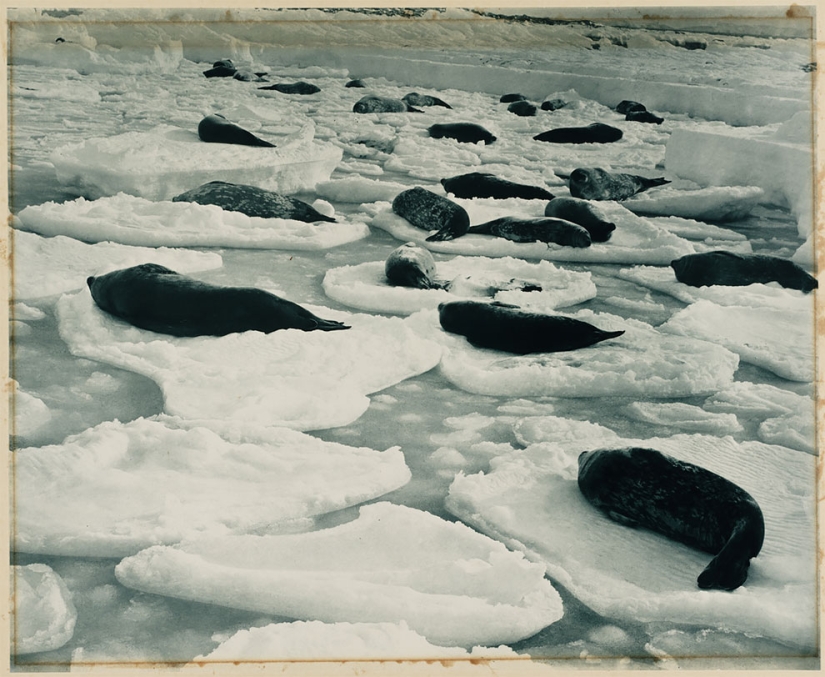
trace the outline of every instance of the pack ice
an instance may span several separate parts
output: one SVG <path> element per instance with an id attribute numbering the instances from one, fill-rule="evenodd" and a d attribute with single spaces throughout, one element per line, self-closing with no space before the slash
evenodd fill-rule
<path id="1" fill-rule="evenodd" d="M 561 598 L 544 575 L 544 565 L 527 562 L 522 555 L 460 523 L 449 522 L 429 513 L 385 502 L 361 507 L 358 519 L 334 528 L 303 534 L 275 536 L 238 536 L 187 541 L 174 547 L 154 546 L 120 562 L 114 572 L 122 584 L 142 591 L 306 620 L 319 620 L 325 622 L 404 623 L 434 645 L 466 647 L 510 643 L 529 636 L 563 617 Z"/>
<path id="2" fill-rule="evenodd" d="M 448 260 L 437 262 L 437 280 L 451 282 L 447 289 L 422 289 L 394 286 L 386 280 L 383 261 L 370 262 L 328 270 L 323 281 L 324 290 L 329 297 L 352 307 L 370 311 L 407 315 L 425 308 L 437 308 L 438 303 L 467 298 L 489 297 L 493 300 L 537 309 L 551 309 L 578 304 L 596 296 L 596 287 L 589 272 L 568 271 L 547 261 L 533 263 L 510 257 L 497 258 L 456 256 Z M 541 291 L 523 291 L 518 288 L 523 282 L 540 285 Z"/>
<path id="3" fill-rule="evenodd" d="M 635 195 L 622 203 L 625 207 L 636 214 L 655 216 L 672 216 L 703 221 L 734 221 L 744 219 L 757 205 L 765 192 L 757 186 L 714 186 L 692 190 L 679 189 L 671 184 L 650 192 L 646 191 Z"/>
<path id="4" fill-rule="evenodd" d="M 173 543 L 198 536 L 278 532 L 288 528 L 307 527 L 305 519 L 375 498 L 406 484 L 411 474 L 398 447 L 383 452 L 323 441 L 296 431 L 277 427 L 260 432 L 252 442 L 231 442 L 202 427 L 180 428 L 173 419 L 139 419 L 128 423 L 106 422 L 54 445 L 16 450 L 14 473 L 17 495 L 14 528 L 14 548 L 21 552 L 94 557 L 127 556 L 151 545 Z"/>
<path id="5" fill-rule="evenodd" d="M 102 312 L 95 305 L 87 288 L 75 294 L 62 296 L 56 306 L 60 334 L 74 355 L 102 361 L 145 375 L 157 382 L 164 394 L 164 412 L 219 430 L 261 426 L 280 426 L 301 430 L 321 429 L 351 424 L 369 407 L 368 395 L 435 367 L 440 357 L 441 347 L 413 332 L 406 320 L 359 314 L 355 315 L 309 305 L 305 307 L 322 317 L 344 321 L 353 328 L 336 332 L 306 332 L 295 329 L 281 330 L 268 334 L 251 331 L 219 337 L 177 338 L 139 329 Z"/>
<path id="6" fill-rule="evenodd" d="M 58 574 L 45 564 L 33 564 L 25 566 L 10 566 L 12 599 L 11 644 L 12 655 L 19 655 L 54 650 L 66 644 L 73 636 L 77 616 L 77 612 L 70 592 Z"/>
<path id="7" fill-rule="evenodd" d="M 529 559 L 547 564 L 548 572 L 588 607 L 607 617 L 646 623 L 664 622 L 754 634 L 808 650 L 816 645 L 816 626 L 814 494 L 815 487 L 814 458 L 796 451 L 759 442 L 737 442 L 729 437 L 686 435 L 642 440 L 616 439 L 614 432 L 579 428 L 577 437 L 541 436 L 542 427 L 532 426 L 534 444 L 490 461 L 491 472 L 457 477 L 450 488 L 446 504 L 449 511 L 486 534 L 524 552 Z M 647 530 L 628 528 L 609 519 L 585 500 L 577 487 L 577 457 L 582 450 L 619 447 L 646 446 L 713 471 L 747 490 L 761 506 L 766 526 L 765 542 L 759 555 L 751 561 L 747 583 L 733 592 L 699 590 L 695 580 L 712 557 Z"/>
<path id="8" fill-rule="evenodd" d="M 370 232 L 366 224 L 346 221 L 306 223 L 290 219 L 251 217 L 239 212 L 225 210 L 218 206 L 184 202 L 154 201 L 122 193 L 89 201 L 82 197 L 62 204 L 51 202 L 26 207 L 18 213 L 19 227 L 45 236 L 66 235 L 92 242 L 107 241 L 140 246 L 263 248 L 302 250 L 326 249 L 363 238 Z"/>

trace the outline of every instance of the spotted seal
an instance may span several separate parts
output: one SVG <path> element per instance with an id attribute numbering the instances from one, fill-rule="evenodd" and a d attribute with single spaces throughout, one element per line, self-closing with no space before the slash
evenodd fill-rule
<path id="1" fill-rule="evenodd" d="M 651 178 L 625 173 L 610 173 L 600 168 L 578 168 L 569 175 L 569 186 L 571 196 L 590 200 L 623 200 L 653 187 L 664 185 L 671 182 L 662 177 L 658 178 Z"/>
<path id="2" fill-rule="evenodd" d="M 320 330 L 327 331 L 348 329 L 348 325 L 335 321 L 322 319 L 297 304 L 260 289 L 217 286 L 182 275 L 161 265 L 149 263 L 87 278 L 87 283 L 94 301 L 100 309 L 139 328 L 180 337 L 221 336 L 236 332 L 257 331 L 268 333 L 282 329 L 296 328 L 306 331 Z"/>
<path id="3" fill-rule="evenodd" d="M 411 106 L 418 106 L 425 107 L 438 106 L 452 109 L 452 106 L 451 106 L 439 98 L 427 95 L 423 95 L 416 92 L 411 92 L 402 97 L 402 100 Z"/>
<path id="4" fill-rule="evenodd" d="M 407 242 L 391 252 L 385 262 L 385 275 L 390 284 L 398 286 L 426 289 L 444 288 L 444 283 L 436 281 L 436 264 L 431 252 L 413 242 Z"/>
<path id="5" fill-rule="evenodd" d="M 321 90 L 318 86 L 307 82 L 300 81 L 293 83 L 276 83 L 272 85 L 257 88 L 260 90 L 270 90 L 288 94 L 311 95 L 320 92 Z"/>
<path id="6" fill-rule="evenodd" d="M 575 144 L 594 143 L 610 143 L 618 141 L 623 137 L 623 132 L 619 129 L 603 123 L 596 122 L 584 127 L 558 128 L 541 133 L 533 137 L 534 140 L 553 143 Z"/>
<path id="7" fill-rule="evenodd" d="M 760 507 L 748 493 L 732 482 L 704 468 L 678 460 L 653 449 L 637 448 L 585 451 L 578 458 L 578 486 L 586 500 L 618 523 L 632 527 L 643 527 L 715 556 L 698 577 L 698 587 L 704 589 L 735 590 L 747 580 L 750 559 L 759 555 L 764 539 L 765 525 Z"/>
<path id="8" fill-rule="evenodd" d="M 443 138 L 450 138 L 463 143 L 477 143 L 482 140 L 487 146 L 495 141 L 496 137 L 486 129 L 480 125 L 473 123 L 467 123 L 461 122 L 457 123 L 434 124 L 427 129 L 430 137 L 438 139 Z"/>
<path id="9" fill-rule="evenodd" d="M 372 95 L 368 95 L 363 97 L 353 105 L 353 112 L 361 114 L 393 112 L 413 112 L 422 113 L 424 112 L 411 106 L 401 99 L 397 99 Z"/>
<path id="10" fill-rule="evenodd" d="M 212 143 L 221 143 L 265 147 L 275 147 L 275 145 L 258 137 L 250 132 L 235 124 L 228 121 L 222 114 L 212 114 L 202 119 L 198 126 L 198 136 L 202 141 Z"/>
<path id="11" fill-rule="evenodd" d="M 616 228 L 615 224 L 609 221 L 598 206 L 588 201 L 575 198 L 557 197 L 550 200 L 545 208 L 545 216 L 561 219 L 575 223 L 585 228 L 590 234 L 592 242 L 605 242 L 610 239 L 612 233 Z"/>
<path id="12" fill-rule="evenodd" d="M 515 242 L 540 242 L 580 248 L 589 247 L 591 243 L 591 237 L 588 231 L 580 225 L 562 219 L 542 217 L 532 218 L 508 217 L 500 218 L 469 228 L 468 233 L 473 234 L 485 234 L 503 238 Z"/>
<path id="13" fill-rule="evenodd" d="M 807 293 L 818 287 L 818 281 L 798 265 L 788 259 L 760 254 L 740 254 L 727 251 L 713 251 L 687 255 L 670 262 L 679 282 L 696 287 L 717 285 L 732 286 L 744 286 L 756 283 L 778 282 L 783 287 L 802 291 Z"/>
<path id="14" fill-rule="evenodd" d="M 548 315 L 526 311 L 512 305 L 467 300 L 441 303 L 438 308 L 440 324 L 445 331 L 462 335 L 474 346 L 521 354 L 569 351 L 587 347 L 622 335 L 624 331 L 605 331 L 583 321 L 560 315 Z"/>
<path id="15" fill-rule="evenodd" d="M 490 173 L 473 172 L 440 180 L 445 190 L 459 198 L 482 198 L 505 199 L 510 198 L 533 199 L 545 199 L 550 200 L 554 198 L 553 194 L 541 187 L 521 184 L 499 178 Z"/>
<path id="16" fill-rule="evenodd" d="M 240 212 L 252 217 L 289 219 L 309 223 L 321 221 L 326 222 L 337 222 L 334 218 L 322 214 L 303 201 L 253 186 L 217 181 L 213 181 L 173 197 L 172 202 L 192 202 L 204 205 L 216 205 L 227 211 Z"/>
<path id="17" fill-rule="evenodd" d="M 470 224 L 469 214 L 459 205 L 446 198 L 420 187 L 416 187 L 397 194 L 392 204 L 392 211 L 408 221 L 413 225 L 424 230 L 438 230 L 434 234 L 426 238 L 427 241 L 437 241 L 450 240 L 466 234 Z"/>

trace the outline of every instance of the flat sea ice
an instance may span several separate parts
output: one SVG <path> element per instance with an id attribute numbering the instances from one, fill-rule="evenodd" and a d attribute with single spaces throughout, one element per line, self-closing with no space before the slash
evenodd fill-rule
<path id="1" fill-rule="evenodd" d="M 10 566 L 13 616 L 10 624 L 12 633 L 11 644 L 11 654 L 17 655 L 54 650 L 66 644 L 73 636 L 77 614 L 70 592 L 61 578 L 46 564 L 32 564 L 27 566 Z"/>
<path id="2" fill-rule="evenodd" d="M 664 186 L 653 191 L 640 193 L 623 202 L 623 206 L 637 214 L 655 216 L 673 216 L 704 221 L 734 221 L 744 219 L 756 206 L 764 195 L 764 191 L 756 186 L 715 186 L 692 190 L 680 190 L 674 187 Z"/>

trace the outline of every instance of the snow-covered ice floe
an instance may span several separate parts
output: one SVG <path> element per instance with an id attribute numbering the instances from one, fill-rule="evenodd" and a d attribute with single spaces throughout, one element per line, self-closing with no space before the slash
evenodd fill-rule
<path id="1" fill-rule="evenodd" d="M 269 533 L 309 526 L 306 519 L 372 499 L 405 485 L 411 477 L 402 453 L 397 446 L 382 452 L 327 442 L 296 431 L 276 427 L 260 433 L 253 442 L 230 442 L 209 430 L 198 426 L 184 429 L 167 425 L 168 420 L 139 419 L 129 423 L 106 422 L 55 445 L 17 450 L 15 456 L 16 509 L 14 515 L 14 546 L 17 551 L 71 556 L 110 557 L 130 555 L 152 545 L 176 543 L 184 538 L 233 534 Z"/>
<path id="2" fill-rule="evenodd" d="M 670 426 L 686 431 L 720 435 L 731 434 L 742 431 L 743 427 L 733 413 L 721 413 L 709 412 L 700 407 L 680 402 L 634 402 L 626 407 L 624 411 L 632 419 L 647 423 L 663 426 Z"/>
<path id="3" fill-rule="evenodd" d="M 330 298 L 353 307 L 370 311 L 407 315 L 426 308 L 437 308 L 439 303 L 468 298 L 489 297 L 494 300 L 538 310 L 574 305 L 595 297 L 596 289 L 589 272 L 576 272 L 557 267 L 547 261 L 532 263 L 510 257 L 495 258 L 458 256 L 449 260 L 437 262 L 437 280 L 451 282 L 449 289 L 422 289 L 394 286 L 386 280 L 383 261 L 371 262 L 331 269 L 326 274 L 323 282 L 324 290 Z M 524 282 L 540 285 L 542 291 L 520 291 L 519 286 Z"/>
<path id="4" fill-rule="evenodd" d="M 247 184 L 286 194 L 312 189 L 318 182 L 327 180 L 342 157 L 342 150 L 332 145 L 314 141 L 314 125 L 310 121 L 297 132 L 280 140 L 274 138 L 275 148 L 255 147 L 233 144 L 201 142 L 195 130 L 199 121 L 193 120 L 191 130 L 163 124 L 147 132 L 130 132 L 107 138 L 90 138 L 80 143 L 58 148 L 50 156 L 59 182 L 90 198 L 115 195 L 120 192 L 155 200 L 165 200 L 209 181 L 218 179 L 234 183 Z"/>
<path id="5" fill-rule="evenodd" d="M 18 228 L 48 236 L 67 235 L 90 242 L 110 241 L 128 245 L 145 246 L 263 248 L 303 250 L 317 250 L 333 247 L 363 238 L 370 232 L 364 223 L 346 221 L 309 223 L 288 219 L 251 217 L 239 212 L 225 210 L 215 205 L 205 205 L 189 202 L 153 201 L 123 193 L 113 196 L 89 201 L 82 197 L 62 204 L 51 202 L 26 207 L 18 213 Z"/>
<path id="6" fill-rule="evenodd" d="M 312 533 L 275 536 L 238 536 L 188 541 L 173 547 L 156 546 L 120 561 L 114 573 L 122 584 L 142 591 L 295 618 L 328 622 L 406 622 L 409 628 L 436 645 L 465 647 L 510 643 L 528 637 L 563 617 L 562 599 L 544 575 L 544 565 L 529 562 L 520 554 L 462 524 L 447 521 L 429 513 L 387 502 L 361 507 L 358 520 Z"/>
<path id="7" fill-rule="evenodd" d="M 87 288 L 76 294 L 62 296 L 56 305 L 60 334 L 73 354 L 118 366 L 154 379 L 164 392 L 164 412 L 220 431 L 241 426 L 281 426 L 301 430 L 321 429 L 346 425 L 360 417 L 369 406 L 368 395 L 435 367 L 440 359 L 441 347 L 432 341 L 420 338 L 404 319 L 353 314 L 308 305 L 304 306 L 318 316 L 345 322 L 353 328 L 332 332 L 286 329 L 267 334 L 251 331 L 216 337 L 175 337 L 139 329 L 97 309 Z"/>
<path id="8" fill-rule="evenodd" d="M 458 647 L 445 647 L 432 644 L 402 621 L 395 623 L 325 623 L 318 621 L 297 621 L 290 623 L 280 623 L 242 630 L 225 640 L 208 655 L 195 657 L 194 661 L 276 660 L 305 659 L 373 659 L 390 658 L 394 660 L 440 658 L 512 658 L 518 655 L 504 644 L 493 648 L 474 646 L 471 651 Z"/>
<path id="9" fill-rule="evenodd" d="M 674 216 L 702 221 L 736 221 L 747 217 L 756 206 L 764 195 L 764 190 L 756 186 L 720 186 L 708 187 L 695 190 L 682 190 L 669 186 L 664 186 L 653 191 L 639 193 L 621 204 L 636 214 L 656 216 Z"/>
<path id="10" fill-rule="evenodd" d="M 725 348 L 702 340 L 665 334 L 645 322 L 587 310 L 562 314 L 591 324 L 605 331 L 625 330 L 625 334 L 589 347 L 571 351 L 518 356 L 472 346 L 464 337 L 441 330 L 437 311 L 425 310 L 410 316 L 411 324 L 423 337 L 438 341 L 445 349 L 439 368 L 444 376 L 461 389 L 478 394 L 517 397 L 537 396 L 592 397 L 620 395 L 626 397 L 677 397 L 714 393 L 731 383 L 739 362 L 738 356 Z"/>
<path id="11" fill-rule="evenodd" d="M 13 390 L 10 400 L 12 404 L 12 417 L 13 423 L 11 431 L 14 435 L 25 436 L 33 433 L 51 420 L 52 414 L 48 407 L 42 400 L 28 392 L 19 388 L 19 384 L 12 378 L 11 385 Z"/>
<path id="12" fill-rule="evenodd" d="M 73 636 L 77 616 L 77 612 L 70 592 L 58 574 L 45 564 L 33 564 L 25 566 L 10 566 L 12 599 L 11 642 L 11 654 L 18 655 L 54 650 L 66 644 Z"/>
<path id="13" fill-rule="evenodd" d="M 723 629 L 762 636 L 808 650 L 816 643 L 815 532 L 814 518 L 815 458 L 789 449 L 757 442 L 737 442 L 729 437 L 688 435 L 642 440 L 617 439 L 593 429 L 590 434 L 556 443 L 552 437 L 491 461 L 491 472 L 455 478 L 445 505 L 457 517 L 547 566 L 548 573 L 594 611 L 608 617 L 644 623 L 662 622 Z M 742 487 L 758 501 L 765 519 L 766 531 L 763 549 L 751 562 L 747 583 L 733 592 L 700 590 L 695 580 L 712 557 L 647 530 L 629 528 L 609 519 L 585 500 L 577 486 L 577 457 L 581 451 L 602 448 L 619 448 L 632 445 L 652 448 L 715 472 Z"/>
<path id="14" fill-rule="evenodd" d="M 134 247 L 108 242 L 89 244 L 64 236 L 46 237 L 14 229 L 10 236 L 14 257 L 12 262 L 14 273 L 13 281 L 15 299 L 31 299 L 69 292 L 86 287 L 87 276 L 104 274 L 121 268 L 150 262 L 168 266 L 184 274 L 222 267 L 222 258 L 218 253 L 161 248 Z"/>
<path id="15" fill-rule="evenodd" d="M 671 260 L 696 252 L 693 244 L 646 219 L 636 215 L 618 203 L 603 202 L 599 204 L 606 217 L 617 226 L 609 241 L 580 248 L 539 242 L 519 243 L 488 235 L 468 234 L 449 241 L 425 242 L 431 232 L 418 228 L 388 209 L 376 215 L 369 224 L 385 230 L 401 241 L 413 241 L 435 252 L 496 257 L 509 256 L 530 259 L 577 262 L 669 264 Z M 519 201 L 536 203 L 518 212 L 504 206 L 492 205 L 490 200 L 457 200 L 453 200 L 466 209 L 474 226 L 504 216 L 534 217 L 543 215 L 545 201 Z"/>

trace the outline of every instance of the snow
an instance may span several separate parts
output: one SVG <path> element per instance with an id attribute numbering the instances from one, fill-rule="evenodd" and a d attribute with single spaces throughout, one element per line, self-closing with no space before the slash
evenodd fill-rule
<path id="1" fill-rule="evenodd" d="M 314 141 L 314 124 L 309 121 L 298 131 L 282 139 L 273 139 L 276 148 L 262 148 L 231 144 L 201 142 L 195 130 L 199 121 L 193 118 L 189 129 L 168 125 L 161 125 L 147 132 L 130 132 L 110 137 L 87 139 L 80 143 L 58 148 L 50 156 L 60 182 L 88 198 L 116 195 L 121 192 L 154 200 L 169 199 L 180 193 L 212 180 L 217 176 L 228 182 L 252 185 L 286 194 L 311 189 L 319 182 L 327 180 L 342 156 L 340 149 Z"/>
<path id="2" fill-rule="evenodd" d="M 731 630 L 769 638 L 808 650 L 816 643 L 815 538 L 813 494 L 815 486 L 813 457 L 792 450 L 756 442 L 735 442 L 732 438 L 701 435 L 679 435 L 668 438 L 613 441 L 597 433 L 571 441 L 538 443 L 492 460 L 489 474 L 459 475 L 452 484 L 446 505 L 449 511 L 490 536 L 524 552 L 528 559 L 545 563 L 550 574 L 595 612 L 608 617 L 646 623 L 673 623 Z M 759 555 L 751 561 L 748 582 L 735 592 L 699 590 L 695 580 L 711 557 L 644 529 L 632 529 L 615 523 L 588 504 L 578 491 L 576 459 L 581 450 L 632 445 L 649 447 L 720 474 L 749 492 L 761 506 L 766 525 L 765 543 Z"/>
<path id="3" fill-rule="evenodd" d="M 378 180 L 355 176 L 342 179 L 338 179 L 322 182 L 316 185 L 315 192 L 320 196 L 328 199 L 346 203 L 366 203 L 383 201 L 392 202 L 399 193 L 407 189 L 405 185 L 397 182 Z"/>
<path id="4" fill-rule="evenodd" d="M 411 474 L 398 447 L 381 452 L 323 441 L 292 430 L 271 427 L 252 442 L 229 442 L 204 427 L 178 428 L 173 420 L 139 419 L 130 423 L 106 422 L 55 445 L 16 450 L 14 474 L 17 493 L 14 546 L 19 552 L 94 557 L 123 557 L 152 545 L 175 543 L 186 538 L 275 533 L 286 528 L 306 527 L 306 519 L 375 498 L 406 484 Z"/>
<path id="5" fill-rule="evenodd" d="M 335 332 L 306 332 L 296 329 L 281 330 L 268 334 L 251 331 L 219 337 L 178 338 L 138 329 L 97 309 L 87 288 L 76 294 L 62 296 L 56 305 L 60 334 L 73 354 L 119 366 L 154 379 L 164 392 L 164 412 L 195 422 L 200 421 L 219 431 L 238 427 L 281 426 L 303 431 L 346 425 L 356 420 L 370 406 L 367 395 L 433 368 L 440 358 L 440 346 L 418 337 L 402 319 L 344 313 L 314 306 L 304 306 L 319 317 L 343 321 L 353 328 Z"/>
<path id="6" fill-rule="evenodd" d="M 436 280 L 452 282 L 448 289 L 418 289 L 391 285 L 386 279 L 383 260 L 331 269 L 326 273 L 323 284 L 326 294 L 331 298 L 352 307 L 370 311 L 408 315 L 422 309 L 435 308 L 442 302 L 468 298 L 489 297 L 493 300 L 539 310 L 556 308 L 578 304 L 596 296 L 596 285 L 592 282 L 590 273 L 570 271 L 546 261 L 534 263 L 510 257 L 497 258 L 457 256 L 451 259 L 437 262 Z M 518 286 L 522 281 L 541 285 L 541 291 L 524 291 L 506 288 L 513 283 Z"/>
<path id="7" fill-rule="evenodd" d="M 400 659 L 465 658 L 496 658 L 517 657 L 516 653 L 505 646 L 490 648 L 475 646 L 470 652 L 460 647 L 442 647 L 432 644 L 402 621 L 395 623 L 323 623 L 319 621 L 299 621 L 291 623 L 281 623 L 240 631 L 224 641 L 210 654 L 196 657 L 195 661 L 211 661 L 315 659 L 353 659 L 358 660 L 387 658 Z"/>
<path id="8" fill-rule="evenodd" d="M 240 536 L 188 541 L 174 547 L 154 546 L 120 562 L 115 571 L 120 583 L 139 590 L 306 620 L 395 623 L 405 621 L 409 628 L 436 645 L 451 646 L 494 645 L 526 638 L 563 617 L 561 598 L 544 576 L 544 566 L 527 562 L 521 555 L 459 523 L 448 522 L 429 513 L 385 502 L 361 507 L 359 518 L 343 525 L 307 534 L 276 536 Z"/>
<path id="9" fill-rule="evenodd" d="M 11 645 L 12 655 L 29 654 L 57 649 L 67 643 L 73 636 L 77 615 L 71 594 L 62 579 L 46 564 L 32 564 L 27 566 L 18 566 L 14 565 L 10 566 L 12 596 Z"/>
<path id="10" fill-rule="evenodd" d="M 47 405 L 39 398 L 21 389 L 16 381 L 11 380 L 13 391 L 11 396 L 13 424 L 11 433 L 18 436 L 26 436 L 32 434 L 51 420 L 52 415 Z"/>
<path id="11" fill-rule="evenodd" d="M 743 219 L 751 212 L 765 192 L 757 186 L 717 186 L 696 190 L 679 190 L 671 184 L 652 191 L 642 192 L 623 202 L 623 206 L 637 214 L 671 216 L 706 221 L 734 221 Z"/>
<path id="12" fill-rule="evenodd" d="M 370 230 L 364 224 L 345 221 L 333 223 L 306 223 L 289 219 L 250 217 L 243 213 L 225 210 L 215 205 L 203 205 L 189 202 L 153 201 L 123 193 L 90 201 L 82 197 L 62 204 L 51 202 L 26 207 L 18 213 L 18 228 L 48 236 L 66 235 L 90 242 L 108 241 L 128 245 L 151 247 L 230 247 L 311 250 L 330 248 L 365 237 Z"/>
<path id="13" fill-rule="evenodd" d="M 699 407 L 683 403 L 663 403 L 635 402 L 627 406 L 626 410 L 630 418 L 643 422 L 663 426 L 671 426 L 685 431 L 721 435 L 739 433 L 743 428 L 733 413 L 716 413 L 708 412 Z"/>
<path id="14" fill-rule="evenodd" d="M 216 253 L 173 249 L 126 246 L 110 242 L 87 244 L 66 236 L 46 237 L 14 229 L 10 236 L 14 249 L 13 271 L 14 295 L 16 299 L 35 299 L 73 291 L 86 287 L 87 276 L 103 274 L 117 269 L 149 262 L 161 264 L 183 273 L 191 273 L 222 267 L 222 257 Z"/>
<path id="15" fill-rule="evenodd" d="M 501 352 L 473 347 L 462 337 L 441 330 L 436 311 L 421 311 L 410 318 L 416 331 L 426 338 L 438 341 L 445 348 L 439 371 L 450 381 L 460 388 L 473 393 L 515 397 L 537 396 L 590 397 L 617 395 L 632 397 L 677 397 L 712 393 L 731 383 L 739 361 L 736 355 L 724 348 L 705 341 L 668 335 L 639 320 L 624 319 L 612 314 L 583 310 L 565 315 L 589 323 L 605 331 L 625 330 L 625 334 L 587 348 L 566 352 L 513 356 Z"/>

